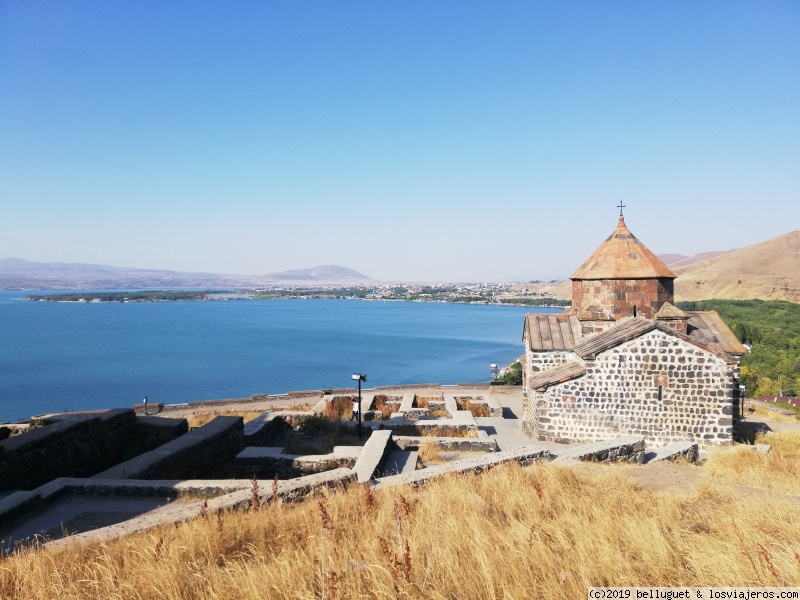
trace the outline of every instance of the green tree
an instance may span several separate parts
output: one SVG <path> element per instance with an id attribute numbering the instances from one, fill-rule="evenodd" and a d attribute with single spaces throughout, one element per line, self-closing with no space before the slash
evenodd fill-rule
<path id="1" fill-rule="evenodd" d="M 522 385 L 522 364 L 517 361 L 511 365 L 511 368 L 502 375 L 495 378 L 492 382 L 493 385 L 516 385 L 514 386 Z"/>

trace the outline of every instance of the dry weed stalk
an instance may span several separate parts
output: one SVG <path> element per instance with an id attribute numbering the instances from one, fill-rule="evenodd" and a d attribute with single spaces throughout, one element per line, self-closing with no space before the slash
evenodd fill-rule
<path id="1" fill-rule="evenodd" d="M 375 498 L 373 493 L 371 484 L 368 481 L 364 486 L 364 500 L 365 508 L 367 515 L 372 516 L 375 511 Z"/>
<path id="2" fill-rule="evenodd" d="M 254 473 L 252 480 L 251 487 L 251 502 L 250 507 L 252 511 L 258 511 L 260 508 L 259 483 Z"/>
<path id="3" fill-rule="evenodd" d="M 539 500 L 543 500 L 543 488 L 541 482 L 534 472 L 532 479 L 532 485 L 537 496 L 538 496 Z"/>
<path id="4" fill-rule="evenodd" d="M 739 541 L 739 545 L 741 550 L 747 557 L 752 567 L 754 573 L 758 573 L 757 569 L 756 564 L 751 555 L 748 547 L 735 521 L 732 524 L 735 532 Z"/>
<path id="5" fill-rule="evenodd" d="M 768 568 L 773 577 L 778 581 L 782 581 L 782 579 L 779 575 L 772 561 L 769 553 L 766 549 L 761 543 L 756 543 L 759 553 L 762 557 L 767 565 Z"/>
<path id="6" fill-rule="evenodd" d="M 400 593 L 402 587 L 403 593 L 407 593 L 408 587 L 411 582 L 411 570 L 412 564 L 410 547 L 408 541 L 403 538 L 403 526 L 400 512 L 402 507 L 408 517 L 410 513 L 410 507 L 401 494 L 401 503 L 394 502 L 394 515 L 397 532 L 398 551 L 396 553 L 392 550 L 388 541 L 382 536 L 378 536 L 379 547 L 389 566 L 393 579 L 393 586 L 396 593 Z"/>
<path id="7" fill-rule="evenodd" d="M 277 473 L 276 473 L 273 480 L 272 487 L 272 493 L 270 503 L 273 506 L 277 506 L 278 496 L 279 478 Z"/>
<path id="8" fill-rule="evenodd" d="M 160 559 L 162 550 L 163 548 L 164 541 L 164 537 L 160 536 L 154 550 L 154 556 L 156 560 Z"/>
<path id="9" fill-rule="evenodd" d="M 399 493 L 400 503 L 404 514 L 406 518 L 410 518 L 412 513 L 410 504 L 406 497 Z M 399 519 L 399 514 L 397 518 Z"/>
<path id="10" fill-rule="evenodd" d="M 223 534 L 224 522 L 223 509 L 218 509 L 216 515 L 217 513 L 217 530 L 218 534 Z"/>
<path id="11" fill-rule="evenodd" d="M 341 580 L 341 576 L 336 571 L 331 568 L 332 559 L 331 557 L 332 539 L 335 528 L 335 524 L 329 513 L 327 503 L 327 498 L 323 495 L 318 501 L 318 505 L 322 527 L 322 535 L 320 539 L 320 570 L 323 586 L 322 595 L 323 599 L 331 600 L 336 598 Z"/>

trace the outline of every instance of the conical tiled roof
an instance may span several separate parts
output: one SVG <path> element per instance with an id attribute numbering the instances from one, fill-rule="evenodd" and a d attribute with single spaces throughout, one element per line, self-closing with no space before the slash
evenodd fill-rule
<path id="1" fill-rule="evenodd" d="M 627 229 L 623 217 L 620 217 L 617 228 L 578 269 L 571 277 L 572 280 L 633 279 L 666 278 L 674 279 L 678 276 L 671 270 Z"/>

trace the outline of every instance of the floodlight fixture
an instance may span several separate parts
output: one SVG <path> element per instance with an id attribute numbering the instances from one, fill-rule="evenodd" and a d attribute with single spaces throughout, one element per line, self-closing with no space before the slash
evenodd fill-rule
<path id="1" fill-rule="evenodd" d="M 361 383 L 367 381 L 367 374 L 353 373 L 351 379 L 358 382 L 358 409 L 357 413 L 358 419 L 358 432 L 359 440 L 361 437 L 361 425 L 362 421 L 361 408 Z"/>

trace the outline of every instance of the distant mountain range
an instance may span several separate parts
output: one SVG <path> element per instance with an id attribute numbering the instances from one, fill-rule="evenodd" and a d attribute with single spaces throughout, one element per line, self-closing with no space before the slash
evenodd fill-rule
<path id="1" fill-rule="evenodd" d="M 264 282 L 278 282 L 282 283 L 291 282 L 365 282 L 373 281 L 370 278 L 354 270 L 347 268 L 334 265 L 325 265 L 317 267 L 273 273 L 259 277 L 257 281 Z"/>
<path id="2" fill-rule="evenodd" d="M 298 285 L 306 284 L 327 285 L 362 283 L 372 282 L 370 278 L 352 269 L 331 265 L 260 275 L 240 275 L 127 268 L 83 263 L 48 263 L 32 262 L 17 258 L 0 259 L 0 289 L 153 289 L 176 288 L 221 288 L 254 287 L 286 283 Z"/>

